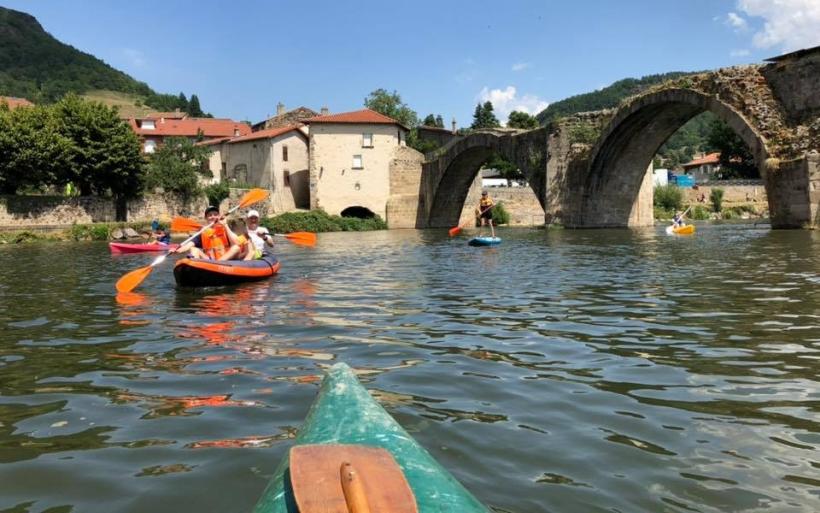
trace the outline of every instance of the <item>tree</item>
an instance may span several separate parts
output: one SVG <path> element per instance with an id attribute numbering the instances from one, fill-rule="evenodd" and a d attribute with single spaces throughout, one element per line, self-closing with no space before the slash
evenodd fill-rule
<path id="1" fill-rule="evenodd" d="M 167 192 L 174 192 L 185 198 L 189 198 L 198 194 L 201 190 L 199 184 L 199 176 L 210 176 L 210 171 L 205 172 L 207 163 L 212 150 L 206 146 L 195 146 L 193 142 L 187 138 L 174 138 L 165 139 L 163 143 L 151 157 L 147 167 L 145 181 L 146 187 L 150 190 L 160 187 Z"/>
<path id="2" fill-rule="evenodd" d="M 525 112 L 513 111 L 509 115 L 507 123 L 507 128 L 515 128 L 531 130 L 532 129 L 538 128 L 539 124 L 537 119 Z"/>
<path id="3" fill-rule="evenodd" d="M 712 150 L 720 152 L 720 160 L 722 178 L 756 178 L 760 177 L 755 161 L 748 146 L 728 125 L 716 117 L 709 126 L 709 132 L 707 138 L 707 143 Z"/>
<path id="4" fill-rule="evenodd" d="M 435 115 L 431 114 L 428 114 L 424 119 L 422 122 L 423 127 L 424 126 L 433 127 L 437 127 Z"/>
<path id="5" fill-rule="evenodd" d="M 474 114 L 474 119 L 471 128 L 473 129 L 492 128 L 496 128 L 500 126 L 500 124 L 493 111 L 493 106 L 490 101 L 486 101 L 483 105 L 481 103 L 477 104 Z"/>
<path id="6" fill-rule="evenodd" d="M 419 123 L 417 113 L 403 103 L 400 96 L 395 90 L 391 94 L 384 89 L 380 88 L 370 93 L 364 101 L 365 107 L 392 118 L 401 124 L 411 129 L 416 127 Z"/>
<path id="7" fill-rule="evenodd" d="M 119 199 L 137 196 L 141 193 L 144 162 L 141 155 L 139 140 L 129 125 L 119 118 L 117 110 L 97 102 L 86 101 L 71 93 L 54 105 L 55 112 L 59 119 L 61 135 L 70 141 L 71 147 L 70 163 L 57 181 L 73 182 L 83 195 L 97 194 L 101 196 L 110 194 Z"/>
<path id="8" fill-rule="evenodd" d="M 494 153 L 482 167 L 486 168 L 498 170 L 500 175 L 509 181 L 512 180 L 519 180 L 525 177 L 518 167 L 504 158 L 498 153 Z"/>
<path id="9" fill-rule="evenodd" d="M 192 95 L 188 103 L 188 107 L 186 111 L 191 117 L 204 117 L 204 113 L 201 109 L 200 105 L 199 100 L 196 94 L 192 94 Z"/>

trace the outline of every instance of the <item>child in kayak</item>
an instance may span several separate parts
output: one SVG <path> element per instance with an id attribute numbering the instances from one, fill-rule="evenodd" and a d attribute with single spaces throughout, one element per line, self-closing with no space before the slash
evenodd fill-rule
<path id="1" fill-rule="evenodd" d="M 684 213 L 680 211 L 676 211 L 672 221 L 673 223 L 673 228 L 677 228 L 682 227 L 686 225 L 684 219 Z"/>
<path id="2" fill-rule="evenodd" d="M 255 247 L 250 238 L 246 224 L 242 219 L 235 219 L 230 224 L 232 229 L 237 236 L 237 244 L 239 247 L 239 251 L 234 259 L 241 260 L 252 260 L 257 258 L 261 258 L 261 254 L 257 257 Z"/>
<path id="3" fill-rule="evenodd" d="M 152 234 L 151 244 L 162 244 L 166 245 L 170 244 L 171 240 L 171 236 L 162 225 L 158 225 Z"/>
<path id="4" fill-rule="evenodd" d="M 236 259 L 241 249 L 238 237 L 230 228 L 220 214 L 218 207 L 210 206 L 205 209 L 205 217 L 208 227 L 191 241 L 181 245 L 173 252 L 178 253 L 183 253 L 190 251 L 191 258 L 198 258 L 222 261 Z"/>

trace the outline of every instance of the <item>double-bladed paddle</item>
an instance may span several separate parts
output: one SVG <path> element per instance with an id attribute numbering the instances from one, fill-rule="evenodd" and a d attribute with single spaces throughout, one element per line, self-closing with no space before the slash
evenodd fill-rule
<path id="1" fill-rule="evenodd" d="M 129 272 L 122 276 L 115 284 L 117 292 L 129 292 L 141 284 L 152 271 L 154 267 L 162 263 L 173 250 L 162 255 L 156 259 L 149 265 Z M 262 189 L 252 189 L 243 196 L 238 205 L 230 209 L 226 215 L 232 212 L 263 200 L 268 197 L 269 191 Z M 207 228 L 213 225 L 213 223 L 205 226 L 197 225 L 198 231 L 180 244 L 181 246 L 193 240 Z M 176 231 L 173 224 L 172 222 L 172 231 Z M 187 230 L 177 230 L 180 231 L 189 231 Z"/>
<path id="2" fill-rule="evenodd" d="M 315 233 L 309 232 L 294 232 L 286 234 L 273 233 L 271 235 L 285 238 L 294 243 L 309 246 L 314 246 L 317 241 L 317 237 Z M 201 228 L 201 225 L 194 220 L 188 218 L 178 217 L 171 222 L 171 231 L 193 231 Z"/>

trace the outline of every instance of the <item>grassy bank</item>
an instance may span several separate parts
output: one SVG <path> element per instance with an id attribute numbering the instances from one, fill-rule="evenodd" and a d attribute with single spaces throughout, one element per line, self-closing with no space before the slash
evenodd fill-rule
<path id="1" fill-rule="evenodd" d="M 83 224 L 74 225 L 67 229 L 47 230 L 28 229 L 24 230 L 0 232 L 0 244 L 14 244 L 31 242 L 54 241 L 89 241 L 93 240 L 104 241 L 110 240 L 112 231 L 116 229 L 132 228 L 139 233 L 150 230 L 151 222 L 142 222 L 140 223 L 105 223 Z"/>
<path id="2" fill-rule="evenodd" d="M 377 216 L 369 219 L 362 219 L 328 214 L 320 210 L 284 213 L 273 217 L 265 218 L 260 221 L 261 225 L 276 233 L 287 233 L 300 231 L 317 232 L 362 231 L 387 230 L 387 223 Z"/>

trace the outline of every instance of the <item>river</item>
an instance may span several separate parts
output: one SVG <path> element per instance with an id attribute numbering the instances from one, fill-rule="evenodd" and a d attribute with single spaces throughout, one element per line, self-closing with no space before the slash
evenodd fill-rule
<path id="1" fill-rule="evenodd" d="M 753 225 L 702 225 L 694 237 L 669 237 L 662 230 L 500 230 L 505 242 L 494 248 L 469 248 L 464 237 L 449 239 L 445 230 L 321 234 L 315 249 L 280 243 L 281 274 L 271 280 L 239 287 L 204 290 L 176 289 L 169 262 L 158 268 L 133 295 L 117 298 L 112 287 L 119 275 L 149 262 L 153 255 L 111 256 L 103 243 L 37 243 L 0 248 L 0 510 L 19 512 L 116 512 L 250 511 L 298 429 L 317 391 L 322 369 L 336 361 L 348 362 L 390 413 L 443 465 L 483 502 L 500 512 L 817 512 L 820 500 L 820 232 L 776 231 Z"/>

